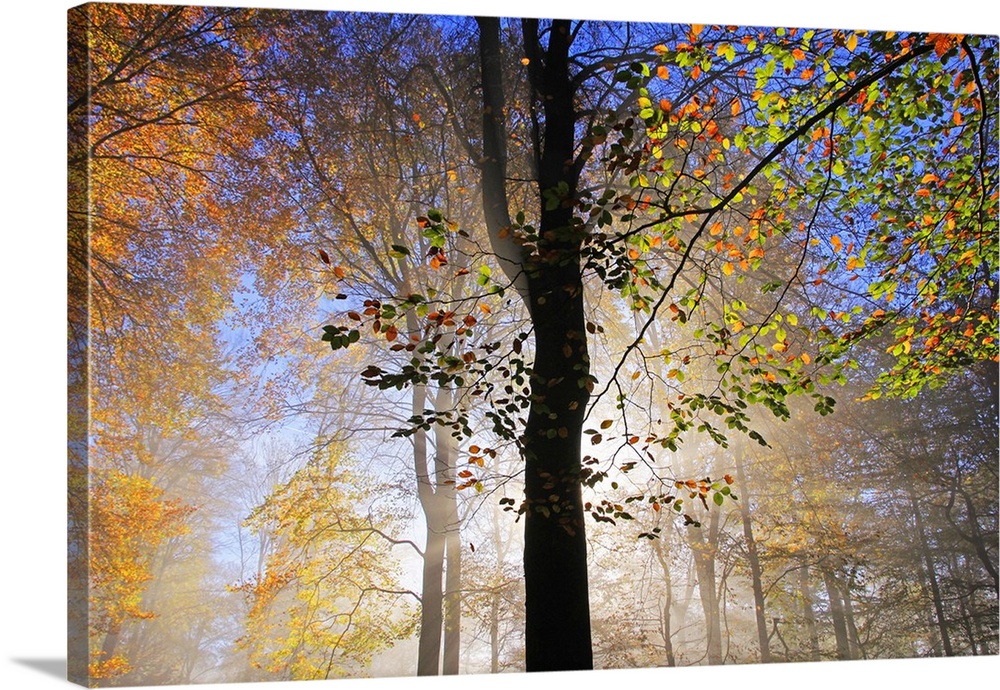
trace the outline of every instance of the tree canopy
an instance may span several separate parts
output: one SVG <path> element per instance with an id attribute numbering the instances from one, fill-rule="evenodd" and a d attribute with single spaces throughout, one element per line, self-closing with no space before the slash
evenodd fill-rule
<path id="1" fill-rule="evenodd" d="M 996 477 L 997 313 L 997 40 L 969 34 L 101 5 L 71 15 L 69 244 L 71 409 L 70 518 L 78 546 L 70 573 L 90 584 L 89 672 L 104 683 L 223 678 L 315 678 L 368 672 L 415 636 L 417 673 L 454 673 L 473 667 L 561 670 L 694 659 L 685 619 L 703 619 L 705 662 L 735 660 L 723 624 L 729 593 L 753 600 L 745 634 L 760 660 L 995 652 L 985 633 L 996 619 Z M 186 622 L 180 575 L 227 606 Z M 877 622 L 881 613 L 926 619 L 906 635 Z M 897 534 L 915 557 L 887 546 L 881 531 Z M 169 632 L 179 651 L 171 657 L 152 640 Z M 919 570 L 920 587 L 907 590 L 905 568 Z M 622 593 L 621 603 L 594 587 L 595 579 Z M 860 495 L 838 484 L 839 475 L 858 483 Z"/>

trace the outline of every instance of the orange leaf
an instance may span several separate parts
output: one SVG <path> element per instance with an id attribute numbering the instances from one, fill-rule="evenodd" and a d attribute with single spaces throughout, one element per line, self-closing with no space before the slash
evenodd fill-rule
<path id="1" fill-rule="evenodd" d="M 339 279 L 343 279 L 346 277 L 347 273 L 346 269 L 342 266 L 338 266 L 333 269 L 335 276 Z"/>
<path id="2" fill-rule="evenodd" d="M 657 69 L 657 75 L 659 79 L 665 80 L 669 80 L 669 71 L 667 67 L 661 64 Z"/>
<path id="3" fill-rule="evenodd" d="M 731 105 L 731 114 L 734 116 L 738 115 L 741 110 L 741 103 L 738 99 L 734 99 Z"/>
<path id="4" fill-rule="evenodd" d="M 954 45 L 958 37 L 953 35 L 936 33 L 928 34 L 927 41 L 929 43 L 933 43 L 934 45 L 935 54 L 940 58 Z"/>

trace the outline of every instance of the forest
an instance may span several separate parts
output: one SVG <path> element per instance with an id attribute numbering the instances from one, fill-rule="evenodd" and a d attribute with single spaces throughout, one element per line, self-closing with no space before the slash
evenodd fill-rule
<path id="1" fill-rule="evenodd" d="M 69 676 L 78 684 L 111 686 L 986 655 L 998 655 L 998 67 L 997 36 L 905 32 L 105 4 L 70 10 L 68 48 Z"/>

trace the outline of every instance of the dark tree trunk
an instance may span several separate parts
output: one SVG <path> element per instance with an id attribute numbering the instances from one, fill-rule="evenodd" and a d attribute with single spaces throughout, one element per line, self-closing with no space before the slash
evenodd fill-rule
<path id="1" fill-rule="evenodd" d="M 743 465 L 737 454 L 736 461 L 737 480 L 742 488 L 743 500 L 739 502 L 745 540 L 747 548 L 747 557 L 750 568 L 755 607 L 755 615 L 760 653 L 760 661 L 768 664 L 771 660 L 769 644 L 769 639 L 765 614 L 765 601 L 762 584 L 761 571 L 756 542 L 753 533 L 749 504 L 749 498 Z"/>
<path id="2" fill-rule="evenodd" d="M 524 563 L 526 607 L 525 647 L 527 671 L 590 669 L 593 665 L 590 626 L 586 549 L 580 481 L 582 427 L 590 385 L 580 260 L 581 232 L 575 224 L 573 209 L 578 173 L 574 163 L 575 133 L 574 86 L 569 73 L 570 22 L 553 20 L 544 52 L 539 44 L 537 19 L 523 21 L 525 53 L 531 59 L 529 75 L 535 101 L 540 103 L 544 134 L 537 161 L 539 199 L 559 189 L 560 204 L 541 205 L 537 251 L 522 262 L 528 278 L 528 305 L 534 331 L 535 357 L 531 379 L 531 403 L 522 442 L 525 470 L 525 540 Z M 510 219 L 503 188 L 502 162 L 505 157 L 499 126 L 504 100 L 499 75 L 490 71 L 500 62 L 499 20 L 479 18 L 484 97 L 484 201 L 488 224 Z"/>

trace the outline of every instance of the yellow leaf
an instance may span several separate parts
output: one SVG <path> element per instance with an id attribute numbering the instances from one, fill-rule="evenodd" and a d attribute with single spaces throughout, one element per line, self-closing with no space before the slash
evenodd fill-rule
<path id="1" fill-rule="evenodd" d="M 731 276 L 734 270 L 734 265 L 730 262 L 726 262 L 722 268 L 722 272 L 727 276 Z"/>
<path id="2" fill-rule="evenodd" d="M 857 34 L 852 34 L 847 42 L 847 47 L 849 51 L 853 53 L 857 46 L 858 41 Z"/>

